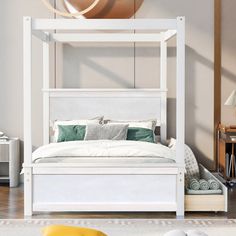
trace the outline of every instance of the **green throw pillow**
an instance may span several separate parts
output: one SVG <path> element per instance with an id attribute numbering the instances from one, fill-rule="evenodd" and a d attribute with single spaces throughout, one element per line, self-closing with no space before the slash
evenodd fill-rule
<path id="1" fill-rule="evenodd" d="M 73 141 L 77 141 L 84 140 L 86 130 L 86 126 L 84 125 L 60 125 L 58 126 L 59 130 L 59 133 L 57 142 Z"/>
<path id="2" fill-rule="evenodd" d="M 129 127 L 128 130 L 127 136 L 127 140 L 141 141 L 150 142 L 154 143 L 154 139 L 155 141 L 153 130 L 145 128 L 131 127 Z"/>

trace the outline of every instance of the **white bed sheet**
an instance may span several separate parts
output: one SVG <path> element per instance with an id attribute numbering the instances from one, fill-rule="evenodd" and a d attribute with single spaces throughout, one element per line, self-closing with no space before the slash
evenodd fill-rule
<path id="1" fill-rule="evenodd" d="M 85 163 L 102 164 L 108 163 L 117 165 L 118 164 L 126 164 L 159 163 L 171 163 L 175 161 L 175 152 L 171 149 L 161 144 L 150 143 L 148 142 L 131 141 L 99 140 L 94 140 L 90 141 L 77 141 L 57 143 L 53 143 L 39 147 L 33 154 L 33 162 L 38 163 Z"/>

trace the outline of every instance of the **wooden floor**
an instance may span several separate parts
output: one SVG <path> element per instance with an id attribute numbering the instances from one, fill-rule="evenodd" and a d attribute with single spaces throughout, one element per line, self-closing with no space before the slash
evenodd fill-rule
<path id="1" fill-rule="evenodd" d="M 23 211 L 23 187 L 14 188 L 10 188 L 5 184 L 0 184 L 0 219 L 20 219 L 24 218 Z M 46 214 L 36 214 L 31 218 L 52 218 L 56 219 L 61 218 L 176 218 L 174 213 L 86 213 L 82 214 L 74 213 L 48 213 Z M 236 188 L 229 190 L 229 213 L 187 213 L 185 218 L 213 218 L 217 219 L 230 218 L 236 218 Z"/>

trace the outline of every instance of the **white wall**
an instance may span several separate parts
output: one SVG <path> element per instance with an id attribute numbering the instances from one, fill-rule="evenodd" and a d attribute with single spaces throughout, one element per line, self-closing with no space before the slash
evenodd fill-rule
<path id="1" fill-rule="evenodd" d="M 236 125 L 236 111 L 234 107 L 224 106 L 225 101 L 233 90 L 236 89 L 236 34 L 235 30 L 236 16 L 235 12 L 236 6 L 236 1 L 228 0 L 223 0 L 222 3 L 222 19 L 223 17 L 222 26 L 222 101 L 221 99 L 222 109 L 221 115 L 222 117 L 222 123 L 226 125 Z"/>
<path id="2" fill-rule="evenodd" d="M 213 65 L 214 47 L 213 49 L 214 35 L 214 30 L 213 26 L 214 18 L 213 10 L 214 2 L 213 0 L 208 1 L 202 0 L 180 0 L 176 1 L 170 0 L 146 0 L 143 6 L 138 13 L 136 17 L 175 17 L 179 15 L 184 15 L 186 18 L 186 143 L 190 145 L 199 160 L 208 166 L 212 168 L 213 152 L 213 82 L 214 76 Z M 168 78 L 169 99 L 168 100 L 168 132 L 169 136 L 175 136 L 175 121 L 174 117 L 175 111 L 175 50 L 170 48 L 168 52 L 169 57 Z M 154 86 L 154 84 L 149 81 L 148 86 Z M 142 57 L 138 60 L 145 61 L 145 57 Z M 147 69 L 146 74 L 150 74 Z M 142 68 L 138 66 L 135 68 Z"/>
<path id="3" fill-rule="evenodd" d="M 45 8 L 40 1 L 33 0 L 12 0 L 8 1 L 0 1 L 0 27 L 1 31 L 0 36 L 0 130 L 4 131 L 9 137 L 18 137 L 23 140 L 23 66 L 22 62 L 23 58 L 23 36 L 22 32 L 23 28 L 22 21 L 23 23 L 23 16 L 42 17 L 51 17 L 51 15 Z M 33 74 L 32 78 L 33 82 L 32 88 L 34 96 L 33 101 L 34 136 L 33 143 L 35 145 L 41 143 L 42 135 L 40 131 L 42 128 L 42 102 L 40 89 L 42 82 L 42 64 L 41 60 L 42 54 L 41 43 L 35 39 L 33 41 Z"/>
<path id="4" fill-rule="evenodd" d="M 187 32 L 186 39 L 187 46 L 186 51 L 187 55 L 186 78 L 186 102 L 187 106 L 186 123 L 187 136 L 186 141 L 193 149 L 200 160 L 206 163 L 210 166 L 213 159 L 213 34 L 213 0 L 208 1 L 202 0 L 144 0 L 144 4 L 136 14 L 136 18 L 166 17 L 186 16 L 186 28 Z M 78 48 L 67 45 L 63 47 L 64 62 L 62 66 L 64 79 L 56 81 L 57 85 L 88 87 L 134 87 L 157 87 L 159 72 L 158 61 L 159 49 L 138 44 L 126 44 L 117 48 L 109 45 L 104 48 L 98 46 Z M 0 71 L 1 77 L 0 96 L 0 128 L 10 136 L 17 136 L 23 139 L 22 72 L 22 15 L 29 15 L 36 17 L 46 17 L 50 15 L 40 1 L 30 0 L 12 0 L 10 1 L 2 1 L 0 7 L 0 26 L 1 30 L 0 41 Z M 37 146 L 41 144 L 42 133 L 41 85 L 41 45 L 35 41 L 34 50 L 33 100 L 34 136 L 33 144 Z M 175 78 L 175 50 L 171 47 L 168 51 L 169 57 L 168 86 L 169 90 L 168 105 L 168 134 L 173 137 L 175 133 Z M 175 47 L 174 41 L 170 44 Z"/>

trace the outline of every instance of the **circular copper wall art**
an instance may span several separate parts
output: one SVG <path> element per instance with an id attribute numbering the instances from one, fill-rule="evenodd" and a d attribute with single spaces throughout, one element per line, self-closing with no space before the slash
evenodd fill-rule
<path id="1" fill-rule="evenodd" d="M 75 13 L 68 12 L 64 12 L 57 9 L 52 6 L 49 2 L 49 0 L 41 0 L 48 9 L 53 12 L 61 16 L 68 17 L 78 17 L 88 12 L 94 8 L 99 2 L 101 0 L 94 0 L 87 6 L 89 7 L 85 7 L 87 8 L 79 11 L 73 12 Z M 61 0 L 64 6 L 66 3 L 66 1 L 62 0 Z M 72 4 L 71 6 L 73 6 Z"/>
<path id="2" fill-rule="evenodd" d="M 95 7 L 83 15 L 84 17 L 89 18 L 129 18 L 133 16 L 138 9 L 139 9 L 143 2 L 143 0 L 100 0 Z M 73 13 L 80 11 L 89 7 L 93 2 L 93 0 L 64 0 L 65 5 L 68 12 Z"/>
<path id="3" fill-rule="evenodd" d="M 128 18 L 132 17 L 141 6 L 144 0 L 61 0 L 65 9 L 64 12 L 54 8 L 47 0 L 41 0 L 46 5 L 48 9 L 59 15 L 67 17 L 74 17 L 79 18 L 83 17 L 88 18 Z"/>

